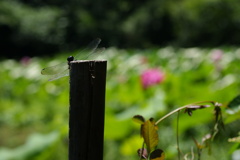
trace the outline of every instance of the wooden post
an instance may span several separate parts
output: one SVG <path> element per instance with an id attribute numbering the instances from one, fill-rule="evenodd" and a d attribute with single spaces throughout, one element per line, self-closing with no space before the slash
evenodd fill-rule
<path id="1" fill-rule="evenodd" d="M 70 106 L 69 129 L 69 160 L 103 160 L 103 150 L 104 128 L 105 95 L 106 73 L 107 61 L 72 61 L 70 64 Z"/>

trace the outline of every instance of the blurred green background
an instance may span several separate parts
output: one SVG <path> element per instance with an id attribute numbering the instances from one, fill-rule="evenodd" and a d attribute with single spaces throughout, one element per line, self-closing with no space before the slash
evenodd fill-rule
<path id="1" fill-rule="evenodd" d="M 239 78 L 240 49 L 223 49 L 223 50 L 191 48 L 187 49 L 175 49 L 171 47 L 160 48 L 162 49 L 140 50 L 122 50 L 114 48 L 108 48 L 100 58 L 108 59 L 108 71 L 106 93 L 105 132 L 104 159 L 137 159 L 136 150 L 141 147 L 142 140 L 139 134 L 140 125 L 134 123 L 131 118 L 136 114 L 140 114 L 147 118 L 153 117 L 157 120 L 165 114 L 178 107 L 194 102 L 206 100 L 211 100 L 226 104 L 238 94 L 240 85 Z M 57 159 L 62 160 L 67 159 L 68 137 L 69 90 L 68 77 L 61 78 L 55 81 L 47 82 L 48 78 L 40 74 L 41 69 L 45 66 L 51 66 L 51 64 L 61 62 L 59 59 L 63 59 L 69 54 L 60 54 L 52 60 L 48 58 L 32 58 L 19 61 L 11 60 L 5 60 L 0 63 L 2 77 L 0 81 L 1 88 L 0 115 L 0 157 L 9 157 L 3 159 L 35 159 L 48 160 Z M 191 137 L 193 136 L 200 141 L 203 136 L 211 131 L 214 122 L 213 109 L 207 109 L 193 112 L 192 118 L 182 113 L 180 117 L 180 137 L 182 149 L 187 153 L 195 146 Z M 237 144 L 228 142 L 228 138 L 238 136 L 239 128 L 239 108 L 233 112 L 226 112 L 223 107 L 223 117 L 226 124 L 225 129 L 221 131 L 212 145 L 212 155 L 206 159 L 224 158 L 222 159 L 230 159 L 232 153 L 230 150 Z M 176 159 L 177 154 L 176 145 L 176 116 L 172 116 L 159 124 L 159 147 L 165 151 L 167 159 Z M 143 90 L 143 88 L 140 77 L 147 70 L 153 68 L 159 68 L 164 74 L 164 80 L 160 83 Z M 221 51 L 223 56 L 217 62 L 212 56 Z M 204 154 L 208 155 L 206 150 Z"/>
<path id="2" fill-rule="evenodd" d="M 240 70 L 240 50 L 238 46 L 238 37 L 240 27 L 238 18 L 240 5 L 237 0 L 200 0 L 196 1 L 186 0 L 179 1 L 175 0 L 132 1 L 78 1 L 8 0 L 0 0 L 0 37 L 1 47 L 0 76 L 0 160 L 66 160 L 68 156 L 68 137 L 69 89 L 68 76 L 48 83 L 48 77 L 40 74 L 42 68 L 62 62 L 70 55 L 74 55 L 96 37 L 100 37 L 103 41 L 100 45 L 108 48 L 97 59 L 108 59 L 108 71 L 106 93 L 104 160 L 138 159 L 137 150 L 143 144 L 139 134 L 140 126 L 132 121 L 133 116 L 139 114 L 147 118 L 154 117 L 156 120 L 178 107 L 191 103 L 200 101 L 211 100 L 226 104 L 239 94 L 240 90 L 239 74 Z M 239 158 L 239 142 L 228 142 L 229 138 L 237 137 L 240 130 L 240 106 L 230 110 L 223 107 L 223 117 L 225 124 L 225 130 L 221 130 L 212 144 L 212 154 L 208 156 L 208 150 L 203 150 L 201 158 L 210 160 Z M 202 137 L 211 131 L 214 124 L 213 109 L 208 109 L 193 112 L 193 117 L 180 113 L 180 146 L 184 154 L 191 154 L 191 147 L 196 152 L 196 148 L 192 136 L 200 142 Z M 176 138 L 176 124 L 177 116 L 175 115 L 159 124 L 159 147 L 165 151 L 166 159 L 177 159 Z M 150 69 L 157 69 L 164 75 L 163 80 L 145 89 L 141 80 L 142 75 Z"/>

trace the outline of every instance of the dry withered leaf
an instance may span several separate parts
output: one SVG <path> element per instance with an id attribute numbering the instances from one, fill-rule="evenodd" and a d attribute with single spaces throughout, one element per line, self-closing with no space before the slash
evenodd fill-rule
<path id="1" fill-rule="evenodd" d="M 144 139 L 144 143 L 146 144 L 148 152 L 150 153 L 157 145 L 158 143 L 158 134 L 154 124 L 149 120 L 145 122 L 142 126 L 141 135 L 142 135 Z"/>

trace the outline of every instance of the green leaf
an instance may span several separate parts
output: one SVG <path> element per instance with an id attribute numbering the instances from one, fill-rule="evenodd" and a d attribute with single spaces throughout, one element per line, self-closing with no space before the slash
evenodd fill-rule
<path id="1" fill-rule="evenodd" d="M 239 131 L 239 136 L 237 137 L 229 138 L 228 141 L 229 142 L 239 143 L 240 145 L 240 133 Z"/>
<path id="2" fill-rule="evenodd" d="M 42 152 L 52 145 L 56 142 L 60 135 L 58 132 L 55 131 L 45 135 L 37 133 L 34 134 L 29 137 L 26 143 L 21 146 L 12 149 L 8 148 L 0 148 L 0 155 L 1 159 L 9 160 L 12 159 L 19 160 L 28 159 L 34 155 L 36 155 Z"/>
<path id="3" fill-rule="evenodd" d="M 227 105 L 229 109 L 233 111 L 234 113 L 239 111 L 240 109 L 240 95 L 236 96 L 232 101 L 230 101 L 228 105 Z"/>
<path id="4" fill-rule="evenodd" d="M 240 95 L 236 96 L 232 101 L 231 100 L 227 106 L 229 108 L 225 111 L 231 115 L 229 116 L 225 119 L 225 121 L 226 125 L 228 123 L 230 123 L 239 119 L 240 119 Z"/>
<path id="5" fill-rule="evenodd" d="M 240 95 L 237 96 L 231 101 L 230 102 L 228 105 L 228 107 L 233 108 L 238 107 L 236 106 L 240 106 Z"/>
<path id="6" fill-rule="evenodd" d="M 226 124 L 227 124 L 237 120 L 240 119 L 240 115 L 239 117 L 240 113 L 240 109 L 238 112 L 234 113 L 227 117 L 226 116 L 225 123 Z"/>

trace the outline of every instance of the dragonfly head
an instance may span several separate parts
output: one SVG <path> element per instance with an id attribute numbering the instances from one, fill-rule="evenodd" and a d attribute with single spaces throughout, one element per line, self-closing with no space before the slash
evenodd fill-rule
<path id="1" fill-rule="evenodd" d="M 69 56 L 67 59 L 68 62 L 70 62 L 74 60 L 74 57 L 73 56 Z"/>

